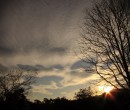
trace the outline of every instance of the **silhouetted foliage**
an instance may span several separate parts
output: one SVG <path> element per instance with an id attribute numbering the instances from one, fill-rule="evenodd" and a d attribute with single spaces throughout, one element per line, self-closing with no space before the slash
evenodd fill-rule
<path id="1" fill-rule="evenodd" d="M 34 103 L 37 104 L 41 104 L 42 102 L 41 101 L 36 99 L 35 101 L 34 99 Z"/>
<path id="2" fill-rule="evenodd" d="M 64 97 L 58 97 L 54 99 L 50 99 L 44 98 L 44 101 L 36 100 L 33 102 L 28 101 L 25 96 L 21 93 L 23 93 L 23 90 L 22 89 L 17 91 L 9 98 L 13 101 L 0 101 L 0 109 L 5 110 L 129 110 L 130 98 L 130 92 L 126 90 L 120 89 L 114 89 L 108 94 L 109 93 L 104 93 L 100 95 L 96 96 L 91 96 L 83 98 L 83 96 L 82 95 L 82 99 L 69 100 Z M 86 89 L 81 89 L 84 90 Z M 21 96 L 16 96 L 19 95 Z M 18 97 L 20 98 L 15 98 Z M 79 91 L 81 91 L 80 89 Z"/>
<path id="3" fill-rule="evenodd" d="M 87 88 L 89 89 L 84 88 L 86 89 L 81 89 L 76 93 L 75 94 L 75 99 L 80 100 L 86 99 L 92 97 L 93 93 L 90 87 Z"/>
<path id="4" fill-rule="evenodd" d="M 24 110 L 28 109 L 29 104 L 27 99 L 26 96 L 29 90 L 30 88 L 31 90 L 31 84 L 34 83 L 35 76 L 36 74 L 32 72 L 20 70 L 13 70 L 9 71 L 2 71 L 0 74 L 0 105 L 3 105 L 0 107 L 4 109 L 2 110 Z"/>
<path id="5" fill-rule="evenodd" d="M 1 72 L 0 75 L 0 99 L 6 101 L 10 99 L 11 97 L 16 96 L 14 97 L 19 96 L 15 99 L 19 99 L 21 96 L 21 98 L 24 97 L 25 93 L 26 95 L 28 91 L 31 87 L 31 84 L 34 83 L 35 75 L 37 75 L 32 72 L 27 71 L 29 72 L 27 72 L 22 70 L 10 70 L 12 71 Z"/>

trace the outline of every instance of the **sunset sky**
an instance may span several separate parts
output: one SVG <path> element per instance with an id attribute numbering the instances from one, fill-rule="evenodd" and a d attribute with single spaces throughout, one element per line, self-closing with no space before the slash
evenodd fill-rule
<path id="1" fill-rule="evenodd" d="M 90 66 L 83 62 L 78 57 L 78 42 L 80 38 L 81 28 L 83 22 L 85 9 L 91 7 L 90 0 L 0 0 L 0 16 L 1 14 L 0 21 L 0 70 L 8 68 L 14 68 L 16 67 L 27 70 L 38 70 L 37 81 L 32 87 L 32 91 L 29 96 L 31 100 L 35 99 L 39 99 L 41 100 L 46 97 L 47 98 L 53 98 L 65 96 L 68 98 L 73 98 L 75 92 L 80 89 L 88 87 L 91 81 L 95 80 L 95 74 L 85 72 L 83 69 Z"/>

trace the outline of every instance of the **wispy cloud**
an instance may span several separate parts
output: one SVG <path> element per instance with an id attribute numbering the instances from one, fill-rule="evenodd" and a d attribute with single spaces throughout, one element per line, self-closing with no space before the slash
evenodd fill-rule
<path id="1" fill-rule="evenodd" d="M 53 93 L 47 89 L 58 89 L 58 87 L 54 81 L 53 82 L 52 80 L 50 85 L 46 85 L 42 84 L 43 85 L 39 84 L 41 85 L 33 85 L 32 88 L 32 92 L 34 92 L 48 95 L 53 95 Z"/>
<path id="2" fill-rule="evenodd" d="M 57 70 L 45 71 L 41 71 L 38 75 L 37 77 L 39 78 L 43 78 L 48 76 L 53 78 L 55 76 L 63 78 L 59 81 L 57 82 L 51 82 L 50 85 L 44 86 L 42 87 L 50 90 L 58 89 L 62 89 L 68 87 L 72 86 L 70 87 L 81 85 L 86 84 L 92 81 L 97 80 L 97 78 L 98 78 L 96 74 L 91 73 L 91 75 L 88 74 L 84 71 L 79 70 L 75 71 L 76 74 L 73 73 L 72 75 L 71 71 L 73 70 L 69 69 L 66 69 L 62 70 Z M 61 86 L 58 86 L 59 85 Z"/>

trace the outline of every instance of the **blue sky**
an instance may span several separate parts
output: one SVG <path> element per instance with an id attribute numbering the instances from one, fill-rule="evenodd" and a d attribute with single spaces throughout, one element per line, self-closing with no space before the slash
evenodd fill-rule
<path id="1" fill-rule="evenodd" d="M 0 26 L 1 24 L 0 31 L 0 69 L 5 68 L 19 67 L 19 68 L 27 70 L 38 70 L 37 81 L 33 86 L 29 96 L 31 100 L 36 99 L 51 98 L 66 96 L 68 98 L 73 98 L 75 92 L 81 88 L 87 87 L 90 82 L 96 79 L 95 74 L 85 72 L 84 69 L 85 68 L 91 67 L 91 65 L 86 64 L 79 59 L 78 56 L 81 53 L 78 53 L 78 40 L 80 39 L 80 35 L 81 27 L 83 22 L 84 14 L 85 9 L 90 7 L 91 5 L 89 0 L 1 0 L 0 3 L 1 4 L 0 11 L 1 16 L 0 21 Z"/>

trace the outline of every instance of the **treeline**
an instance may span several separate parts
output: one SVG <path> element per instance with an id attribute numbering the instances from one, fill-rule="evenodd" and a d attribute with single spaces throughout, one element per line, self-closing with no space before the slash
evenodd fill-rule
<path id="1" fill-rule="evenodd" d="M 90 96 L 83 98 L 77 98 L 73 100 L 69 100 L 64 97 L 60 98 L 59 97 L 54 99 L 50 99 L 44 98 L 43 101 L 37 100 L 36 100 L 33 102 L 29 101 L 22 93 L 22 89 L 20 92 L 20 90 L 14 93 L 15 94 L 10 94 L 7 99 L 8 100 L 0 100 L 0 109 L 3 110 L 129 110 L 130 108 L 129 103 L 130 105 L 130 92 L 125 90 L 112 90 L 109 94 L 105 93 L 101 94 L 103 95 L 94 96 Z M 81 89 L 78 93 L 82 92 L 82 90 Z M 83 96 L 82 94 L 81 96 Z"/>

